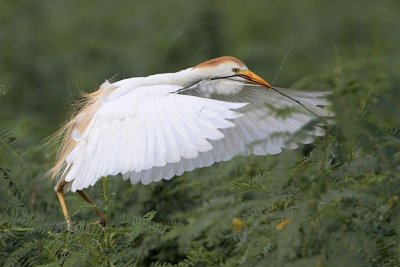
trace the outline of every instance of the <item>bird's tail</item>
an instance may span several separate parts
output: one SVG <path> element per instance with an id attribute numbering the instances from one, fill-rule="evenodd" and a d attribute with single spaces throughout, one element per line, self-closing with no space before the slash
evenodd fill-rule
<path id="1" fill-rule="evenodd" d="M 76 142 L 73 138 L 73 133 L 77 131 L 82 134 L 90 122 L 94 114 L 98 109 L 101 103 L 100 99 L 112 92 L 115 87 L 106 80 L 95 92 L 89 93 L 82 93 L 81 100 L 74 104 L 72 114 L 66 124 L 54 134 L 48 138 L 47 143 L 60 143 L 60 147 L 57 153 L 53 167 L 48 171 L 48 175 L 53 179 L 58 179 L 58 185 L 68 171 L 68 167 L 66 163 L 66 159 L 76 145 Z"/>

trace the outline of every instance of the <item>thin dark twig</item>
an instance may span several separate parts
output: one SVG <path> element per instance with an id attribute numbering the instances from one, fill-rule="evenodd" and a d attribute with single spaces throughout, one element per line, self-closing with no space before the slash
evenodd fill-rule
<path id="1" fill-rule="evenodd" d="M 203 80 L 201 80 L 194 82 L 194 83 L 187 86 L 178 90 L 173 92 L 174 93 L 178 94 L 189 89 L 198 83 L 202 81 Z M 233 75 L 218 77 L 210 78 L 210 80 L 214 80 L 225 79 L 237 76 L 239 76 L 235 74 Z"/>
<path id="2" fill-rule="evenodd" d="M 303 103 L 296 99 L 284 93 L 273 87 L 266 87 L 288 98 L 301 106 L 309 112 L 318 118 L 330 124 L 327 120 L 314 112 L 303 104 Z M 227 79 L 227 78 L 236 77 L 241 77 L 248 80 L 248 78 L 244 76 L 235 74 L 233 75 L 218 77 L 210 78 L 210 80 Z M 200 82 L 201 80 L 198 81 L 190 85 L 180 89 L 172 93 L 180 94 L 178 93 L 180 93 L 191 88 L 193 86 Z M 260 85 L 264 87 L 266 86 L 262 85 Z"/>
<path id="3" fill-rule="evenodd" d="M 193 86 L 200 82 L 201 80 L 197 81 L 195 83 L 191 84 L 190 85 L 177 90 L 178 91 L 171 92 L 177 94 L 178 94 L 185 91 L 189 89 Z"/>
<path id="4" fill-rule="evenodd" d="M 320 116 L 311 110 L 298 100 L 284 93 L 273 87 L 268 88 L 271 89 L 276 92 L 290 99 L 298 104 L 311 113 L 317 117 L 324 121 L 328 121 L 326 119 Z"/>

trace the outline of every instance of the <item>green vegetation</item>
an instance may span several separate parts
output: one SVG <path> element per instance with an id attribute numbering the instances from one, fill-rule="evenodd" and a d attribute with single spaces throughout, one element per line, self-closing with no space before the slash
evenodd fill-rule
<path id="1" fill-rule="evenodd" d="M 280 1 L 230 1 L 228 5 L 213 1 L 192 2 L 170 1 L 161 2 L 147 1 L 46 1 L 21 0 L 0 2 L 0 240 L 0 266 L 400 266 L 400 122 L 398 109 L 400 105 L 400 48 L 399 19 L 400 1 L 302 1 L 287 3 Z M 94 223 L 97 219 L 92 209 L 75 194 L 68 194 L 67 199 L 74 223 L 74 233 L 67 232 L 53 185 L 45 175 L 50 166 L 56 146 L 47 145 L 42 141 L 59 128 L 68 116 L 69 102 L 79 96 L 79 90 L 92 91 L 105 79 L 147 75 L 158 72 L 175 71 L 219 55 L 232 55 L 242 59 L 257 73 L 269 80 L 273 79 L 291 44 L 293 38 L 294 46 L 275 84 L 280 86 L 307 90 L 332 90 L 332 108 L 336 114 L 335 125 L 326 127 L 327 134 L 310 145 L 275 156 L 257 157 L 238 157 L 230 161 L 147 186 L 139 185 L 132 186 L 118 177 L 104 178 L 87 191 L 107 214 L 108 226 L 103 229 Z"/>

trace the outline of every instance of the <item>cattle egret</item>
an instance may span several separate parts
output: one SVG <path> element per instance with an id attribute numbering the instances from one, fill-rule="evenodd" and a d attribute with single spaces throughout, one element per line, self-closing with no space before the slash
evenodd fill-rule
<path id="1" fill-rule="evenodd" d="M 120 174 L 133 184 L 140 182 L 145 185 L 164 179 L 168 180 L 173 177 L 198 168 L 209 166 L 217 162 L 227 161 L 238 155 L 257 155 L 278 154 L 284 149 L 294 149 L 300 144 L 312 143 L 314 136 L 321 136 L 325 133 L 318 125 L 310 124 L 316 117 L 331 116 L 324 108 L 328 103 L 325 92 L 305 92 L 273 87 L 266 81 L 248 69 L 243 62 L 233 57 L 225 56 L 204 62 L 196 66 L 174 73 L 168 73 L 125 79 L 112 83 L 105 81 L 96 92 L 87 95 L 84 105 L 59 132 L 62 142 L 57 161 L 51 171 L 52 176 L 59 179 L 55 187 L 68 228 L 72 227 L 63 193 L 70 191 L 79 193 L 86 202 L 94 203 L 82 190 L 95 184 L 101 177 Z M 105 225 L 105 214 L 96 208 L 101 224 Z"/>

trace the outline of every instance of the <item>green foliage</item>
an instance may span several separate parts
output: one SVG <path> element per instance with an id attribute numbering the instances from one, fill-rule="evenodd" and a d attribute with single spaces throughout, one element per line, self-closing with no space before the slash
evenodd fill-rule
<path id="1" fill-rule="evenodd" d="M 101 5 L 91 3 L 53 1 L 40 4 L 32 0 L 4 1 L 0 6 L 0 42 L 7 53 L 0 53 L 0 110 L 0 266 L 327 266 L 400 266 L 400 124 L 398 108 L 400 104 L 399 54 L 400 36 L 392 31 L 398 26 L 398 1 L 384 1 L 377 6 L 372 0 L 362 3 L 305 1 L 287 6 L 280 1 L 233 1 L 228 8 L 211 1 L 192 4 L 171 1 L 158 10 L 146 2 L 105 2 Z M 294 35 L 294 47 L 276 84 L 299 89 L 334 91 L 330 99 L 336 116 L 330 124 L 325 125 L 326 135 L 301 148 L 274 156 L 258 157 L 241 157 L 159 183 L 132 186 L 118 177 L 106 177 L 86 191 L 107 215 L 107 228 L 97 225 L 92 205 L 87 205 L 75 193 L 66 195 L 74 226 L 72 232 L 67 231 L 53 186 L 45 175 L 50 166 L 51 154 L 57 149 L 40 142 L 56 129 L 66 115 L 67 109 L 61 108 L 71 84 L 73 90 L 84 88 L 88 91 L 117 72 L 123 77 L 150 74 L 155 71 L 173 71 L 219 54 L 231 54 L 242 58 L 254 71 L 274 74 L 285 54 L 291 35 Z"/>
<path id="2" fill-rule="evenodd" d="M 0 122 L 0 150 L 1 152 L 0 157 L 0 161 L 8 164 L 11 162 L 21 166 L 25 164 L 29 159 L 29 155 L 22 149 L 20 144 L 16 141 L 16 137 L 11 133 L 10 128 L 10 122 Z"/>

